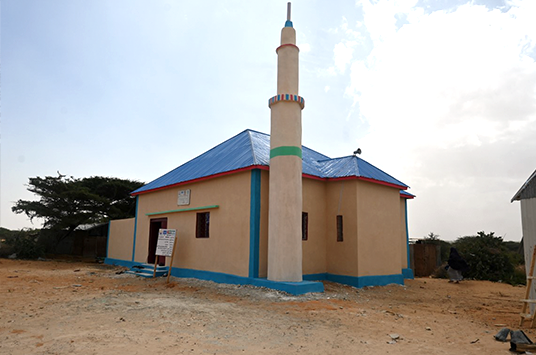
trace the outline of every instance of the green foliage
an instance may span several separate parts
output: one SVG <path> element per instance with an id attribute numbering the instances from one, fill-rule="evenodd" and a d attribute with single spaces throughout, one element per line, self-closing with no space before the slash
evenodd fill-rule
<path id="1" fill-rule="evenodd" d="M 439 241 L 440 239 L 439 240 L 440 235 L 435 234 L 432 232 L 430 232 L 425 238 L 426 241 Z"/>
<path id="2" fill-rule="evenodd" d="M 12 236 L 13 232 L 11 230 L 1 227 L 0 228 L 0 240 L 10 238 Z"/>
<path id="3" fill-rule="evenodd" d="M 71 233 L 80 225 L 98 223 L 113 219 L 129 218 L 135 216 L 135 198 L 130 196 L 130 192 L 142 186 L 142 182 L 106 177 L 93 177 L 78 179 L 59 174 L 58 178 L 48 176 L 44 178 L 39 177 L 29 178 L 28 190 L 39 196 L 39 201 L 18 200 L 11 210 L 17 214 L 24 213 L 32 220 L 36 218 L 44 219 L 43 228 L 59 231 L 67 231 L 58 239 L 62 239 Z"/>
<path id="4" fill-rule="evenodd" d="M 1 227 L 0 228 L 0 257 L 7 257 L 7 256 L 12 254 L 13 253 L 12 248 L 10 244 L 10 241 L 13 236 L 14 232 L 8 229 Z"/>
<path id="5" fill-rule="evenodd" d="M 468 236 L 460 238 L 454 242 L 454 246 L 465 259 L 469 265 L 469 270 L 464 272 L 464 277 L 480 280 L 501 281 L 513 284 L 525 283 L 525 277 L 520 278 L 519 272 L 516 272 L 514 261 L 515 257 L 503 241 L 502 237 L 495 236 L 493 231 L 488 234 L 480 230 L 476 236 Z"/>
<path id="6" fill-rule="evenodd" d="M 19 231 L 11 231 L 11 236 L 6 239 L 6 244 L 10 246 L 11 248 L 10 252 L 15 253 L 18 259 L 36 259 L 44 255 L 44 253 L 42 248 L 38 242 L 38 237 L 39 231 L 30 229 L 24 229 Z"/>
<path id="7" fill-rule="evenodd" d="M 510 259 L 514 266 L 523 265 L 524 265 L 524 253 L 523 248 L 520 242 L 509 241 L 505 241 L 504 244 L 506 248 L 507 248 L 509 252 L 508 254 Z"/>

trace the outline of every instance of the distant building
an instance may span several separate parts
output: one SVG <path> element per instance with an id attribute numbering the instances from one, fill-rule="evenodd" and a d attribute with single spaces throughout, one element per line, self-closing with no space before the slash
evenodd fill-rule
<path id="1" fill-rule="evenodd" d="M 511 202 L 520 201 L 521 209 L 521 215 L 523 242 L 525 261 L 526 273 L 529 274 L 533 250 L 536 244 L 536 172 L 535 170 L 527 180 L 516 193 L 511 200 Z M 536 295 L 536 283 L 532 282 L 533 286 L 531 292 L 531 298 L 534 299 Z M 534 310 L 534 305 L 531 305 L 531 309 Z"/>
<path id="2" fill-rule="evenodd" d="M 251 130 L 246 130 L 133 192 L 137 199 L 137 213 L 135 219 L 111 221 L 106 263 L 130 266 L 140 263 L 164 262 L 154 258 L 159 228 L 177 229 L 178 239 L 177 251 L 170 274 L 180 277 L 193 277 L 221 282 L 251 284 L 283 290 L 295 294 L 323 290 L 322 284 L 314 281 L 328 280 L 359 287 L 394 283 L 403 284 L 404 277 L 414 277 L 409 265 L 406 201 L 414 196 L 405 191 L 409 186 L 354 155 L 333 159 L 301 145 L 301 114 L 305 101 L 298 93 L 298 48 L 295 43 L 295 31 L 290 20 L 290 3 L 287 18 L 281 33 L 281 44 L 276 50 L 278 57 L 277 95 L 269 99 L 271 114 L 271 136 Z"/>

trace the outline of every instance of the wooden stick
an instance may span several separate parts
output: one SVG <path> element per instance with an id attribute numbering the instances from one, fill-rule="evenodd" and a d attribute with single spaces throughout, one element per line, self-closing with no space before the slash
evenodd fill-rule
<path id="1" fill-rule="evenodd" d="M 527 278 L 527 284 L 526 291 L 524 299 L 527 300 L 529 299 L 530 293 L 532 286 L 533 275 L 536 258 L 536 246 L 534 246 L 533 251 L 530 268 L 529 270 L 529 274 Z M 523 302 L 522 314 L 526 313 L 528 302 Z M 531 319 L 531 327 L 534 327 L 535 321 L 536 311 L 535 311 Z M 520 323 L 520 327 L 521 327 L 525 318 L 521 317 Z M 530 313 L 530 307 L 529 309 L 529 315 Z"/>
<path id="2" fill-rule="evenodd" d="M 159 256 L 157 255 L 155 255 L 155 264 L 154 268 L 153 277 L 154 278 L 156 277 L 156 273 L 158 262 L 158 260 Z"/>
<path id="3" fill-rule="evenodd" d="M 175 247 L 177 243 L 177 235 L 175 235 L 175 237 L 172 252 L 171 258 L 168 270 L 167 280 L 166 283 L 169 283 L 173 261 L 175 253 Z"/>

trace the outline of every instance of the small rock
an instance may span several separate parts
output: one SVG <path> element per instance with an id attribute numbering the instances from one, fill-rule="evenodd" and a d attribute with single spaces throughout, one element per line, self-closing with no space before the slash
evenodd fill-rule
<path id="1" fill-rule="evenodd" d="M 388 335 L 393 339 L 391 340 L 398 340 L 400 338 L 399 334 L 393 333 Z"/>
<path id="2" fill-rule="evenodd" d="M 425 328 L 427 331 L 431 331 L 432 330 L 431 327 L 427 327 Z"/>
<path id="3" fill-rule="evenodd" d="M 72 287 L 82 287 L 82 285 L 80 284 L 73 284 Z"/>

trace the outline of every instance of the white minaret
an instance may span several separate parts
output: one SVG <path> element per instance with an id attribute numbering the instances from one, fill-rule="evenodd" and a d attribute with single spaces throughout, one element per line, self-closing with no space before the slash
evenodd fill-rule
<path id="1" fill-rule="evenodd" d="M 279 281 L 297 282 L 302 281 L 302 241 L 301 237 L 302 201 L 302 149 L 301 138 L 302 134 L 301 111 L 304 107 L 304 99 L 298 96 L 299 76 L 299 49 L 296 45 L 296 33 L 290 18 L 290 3 L 288 3 L 287 14 L 287 20 L 281 32 L 281 44 L 276 50 L 278 58 L 277 95 L 269 100 L 271 110 L 271 140 L 269 182 L 269 215 L 268 238 L 268 280 Z"/>

